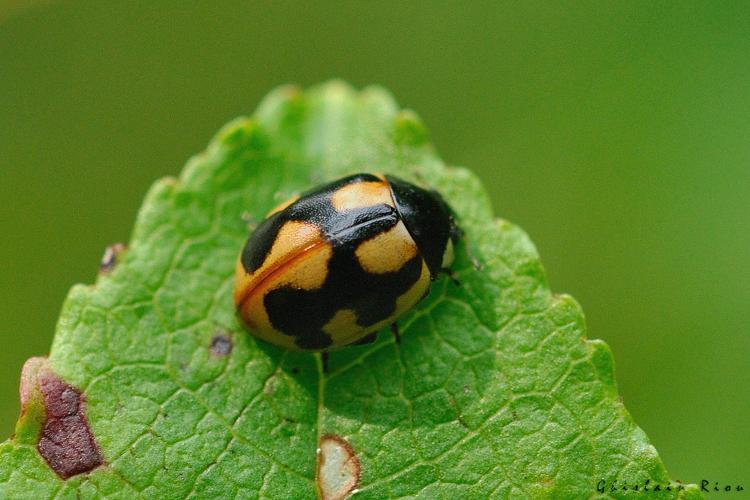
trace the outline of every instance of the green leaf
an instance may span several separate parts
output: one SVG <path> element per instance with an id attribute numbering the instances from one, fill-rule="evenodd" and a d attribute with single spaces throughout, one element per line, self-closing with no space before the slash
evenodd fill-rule
<path id="1" fill-rule="evenodd" d="M 22 383 L 23 411 L 14 437 L 0 446 L 0 495 L 4 497 L 222 498 L 239 497 L 311 498 L 322 491 L 332 497 L 356 487 L 356 499 L 411 496 L 426 498 L 580 498 L 596 496 L 598 481 L 666 487 L 670 480 L 658 455 L 617 398 L 611 353 L 603 341 L 586 341 L 583 313 L 572 297 L 551 294 L 535 247 L 518 227 L 493 217 L 487 196 L 473 173 L 444 165 L 429 145 L 426 129 L 413 113 L 400 110 L 386 91 L 374 87 L 358 92 L 337 81 L 304 91 L 284 86 L 267 97 L 252 118 L 237 119 L 222 130 L 204 152 L 190 161 L 180 177 L 155 183 L 142 207 L 128 249 L 117 256 L 118 263 L 92 286 L 74 286 L 65 302 L 48 361 L 36 359 L 26 365 Z M 317 355 L 287 352 L 253 339 L 238 324 L 231 299 L 235 261 L 248 232 L 246 219 L 260 220 L 268 210 L 290 196 L 319 183 L 358 171 L 390 172 L 439 189 L 457 212 L 466 235 L 457 252 L 457 286 L 444 277 L 435 283 L 429 297 L 401 321 L 402 343 L 382 333 L 377 343 L 332 353 L 327 376 Z M 87 446 L 95 464 L 100 451 L 104 464 L 63 481 L 55 471 L 77 456 L 65 436 L 75 435 L 75 446 Z M 39 452 L 42 438 L 63 455 L 53 470 Z M 682 490 L 655 494 L 649 498 L 701 497 L 695 485 Z M 598 497 L 622 497 L 627 493 L 606 491 Z M 89 446 L 86 421 L 97 444 Z"/>

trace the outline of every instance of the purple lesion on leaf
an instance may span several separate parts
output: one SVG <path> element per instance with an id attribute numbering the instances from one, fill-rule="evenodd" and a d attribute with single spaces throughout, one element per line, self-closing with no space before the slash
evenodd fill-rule
<path id="1" fill-rule="evenodd" d="M 45 358 L 31 358 L 24 367 L 21 384 L 22 418 L 30 406 L 40 403 L 43 408 L 43 414 L 36 447 L 51 469 L 64 479 L 93 470 L 104 463 L 103 456 L 91 432 L 85 413 L 85 396 L 76 388 L 65 382 L 49 369 Z"/>

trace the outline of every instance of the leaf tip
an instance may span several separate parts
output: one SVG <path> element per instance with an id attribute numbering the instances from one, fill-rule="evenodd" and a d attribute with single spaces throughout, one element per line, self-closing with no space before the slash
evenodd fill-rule
<path id="1" fill-rule="evenodd" d="M 39 390 L 38 381 L 39 373 L 46 365 L 47 361 L 46 357 L 32 357 L 25 362 L 22 368 L 19 389 L 21 408 L 19 416 L 12 439 L 18 443 L 32 444 L 36 443 L 40 430 L 45 418 L 45 411 L 42 396 Z"/>
<path id="2" fill-rule="evenodd" d="M 592 363 L 600 380 L 604 381 L 614 394 L 617 394 L 616 383 L 614 372 L 614 360 L 612 352 L 609 346 L 603 340 L 597 339 L 586 340 L 588 346 Z"/>
<path id="3" fill-rule="evenodd" d="M 394 140 L 397 144 L 411 146 L 419 146 L 427 144 L 429 140 L 429 133 L 426 127 L 417 114 L 410 110 L 404 110 L 397 115 L 395 121 Z"/>
<path id="4" fill-rule="evenodd" d="M 262 150 L 266 145 L 266 141 L 256 120 L 246 117 L 240 117 L 226 124 L 217 134 L 216 141 L 221 145 L 233 148 L 256 150 Z"/>
<path id="5" fill-rule="evenodd" d="M 341 79 L 333 79 L 323 83 L 319 87 L 320 91 L 329 99 L 338 100 L 352 99 L 358 93 L 351 84 Z"/>

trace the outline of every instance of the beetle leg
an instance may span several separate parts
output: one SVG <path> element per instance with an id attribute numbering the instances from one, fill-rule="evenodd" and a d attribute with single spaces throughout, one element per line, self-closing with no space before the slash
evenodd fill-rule
<path id="1" fill-rule="evenodd" d="M 395 322 L 391 324 L 391 330 L 397 344 L 400 344 L 400 336 L 398 324 Z"/>
<path id="2" fill-rule="evenodd" d="M 323 373 L 328 375 L 329 362 L 328 364 L 329 358 L 329 354 L 327 351 L 323 351 L 322 353 L 321 351 L 321 357 L 323 369 Z"/>
<path id="3" fill-rule="evenodd" d="M 372 333 L 367 335 L 356 341 L 351 343 L 351 345 L 365 345 L 373 343 L 377 340 L 378 332 L 374 332 Z"/>
<path id="4" fill-rule="evenodd" d="M 465 237 L 465 233 L 463 229 L 459 226 L 454 216 L 451 216 L 449 221 L 450 227 L 450 237 L 455 243 L 461 240 Z"/>
<path id="5" fill-rule="evenodd" d="M 461 282 L 458 279 L 453 271 L 449 268 L 444 268 L 440 270 L 447 275 L 451 281 L 456 287 L 461 286 Z"/>

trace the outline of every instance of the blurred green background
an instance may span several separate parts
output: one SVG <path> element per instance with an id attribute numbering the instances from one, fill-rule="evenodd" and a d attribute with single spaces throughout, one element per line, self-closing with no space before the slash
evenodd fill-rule
<path id="1" fill-rule="evenodd" d="M 745 2 L 657 3 L 648 2 L 500 3 L 416 2 L 412 3 L 107 1 L 83 2 L 0 2 L 0 340 L 0 433 L 10 435 L 18 410 L 17 383 L 24 359 L 47 352 L 61 303 L 72 283 L 93 281 L 106 244 L 127 240 L 137 210 L 150 184 L 160 176 L 175 174 L 229 118 L 252 112 L 261 97 L 278 84 L 292 82 L 308 85 L 339 76 L 358 86 L 379 82 L 423 117 L 444 160 L 474 168 L 490 191 L 497 214 L 524 226 L 540 249 L 553 291 L 573 293 L 586 311 L 590 337 L 605 338 L 615 353 L 618 383 L 628 409 L 656 445 L 674 478 L 697 483 L 702 478 L 750 487 L 750 302 L 750 4 Z"/>

